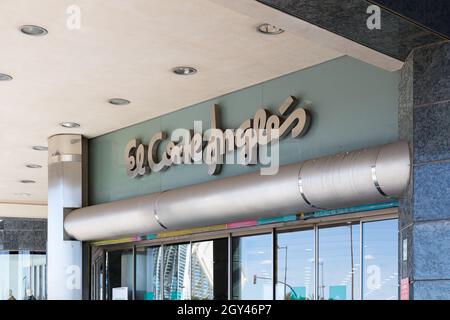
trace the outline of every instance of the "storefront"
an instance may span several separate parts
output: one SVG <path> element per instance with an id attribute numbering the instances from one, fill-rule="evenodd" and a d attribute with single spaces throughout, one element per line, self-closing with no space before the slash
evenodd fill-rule
<path id="1" fill-rule="evenodd" d="M 248 299 L 307 300 L 360 300 L 394 300 L 399 298 L 398 275 L 398 225 L 396 208 L 387 209 L 300 221 L 279 223 L 192 235 L 187 235 L 142 241 L 132 244 L 111 245 L 95 247 L 92 266 L 92 299 L 176 300 L 183 299 L 201 300 L 222 299 L 244 300 Z"/>
<path id="2" fill-rule="evenodd" d="M 89 145 L 89 205 L 66 214 L 64 222 L 66 237 L 89 243 L 89 257 L 83 265 L 89 275 L 90 299 L 179 300 L 242 299 L 333 300 L 400 299 L 399 270 L 398 199 L 408 186 L 410 171 L 410 156 L 407 143 L 398 141 L 398 73 L 385 71 L 348 57 L 344 57 L 285 76 L 90 140 Z M 260 174 L 264 165 L 223 164 L 220 169 L 211 169 L 211 164 L 175 163 L 165 146 L 169 143 L 160 132 L 172 132 L 179 128 L 191 129 L 195 121 L 203 121 L 204 128 L 241 128 L 245 122 L 252 128 L 273 118 L 277 110 L 288 110 L 284 118 L 279 115 L 279 124 L 287 123 L 292 113 L 297 117 L 279 143 L 278 173 L 271 175 Z M 294 100 L 299 102 L 295 107 L 288 104 Z M 267 110 L 263 121 L 261 107 Z"/>

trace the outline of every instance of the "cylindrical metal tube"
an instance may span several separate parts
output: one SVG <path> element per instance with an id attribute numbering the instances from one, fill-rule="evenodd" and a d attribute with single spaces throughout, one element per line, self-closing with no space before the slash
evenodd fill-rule
<path id="1" fill-rule="evenodd" d="M 110 239 L 128 235 L 138 235 L 153 232 L 159 232 L 165 230 L 158 223 L 154 215 L 154 205 L 159 193 L 143 196 L 92 206 L 86 207 L 82 210 L 78 209 L 71 212 L 65 219 L 65 229 L 67 233 L 75 239 L 84 240 Z"/>
<path id="2" fill-rule="evenodd" d="M 408 144 L 404 141 L 392 144 L 319 158 L 280 167 L 279 173 L 272 176 L 263 176 L 258 172 L 204 183 L 139 197 L 78 209 L 68 215 L 65 222 L 66 232 L 78 240 L 92 240 L 112 238 L 120 236 L 160 232 L 166 229 L 172 230 L 228 223 L 241 220 L 262 218 L 299 212 L 309 212 L 321 209 L 331 209 L 386 201 L 390 198 L 399 197 L 405 190 L 409 181 L 410 169 L 410 157 Z"/>

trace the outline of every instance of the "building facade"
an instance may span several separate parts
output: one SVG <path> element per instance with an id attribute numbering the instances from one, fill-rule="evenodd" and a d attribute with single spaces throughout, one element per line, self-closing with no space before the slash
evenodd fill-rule
<path id="1" fill-rule="evenodd" d="M 237 219 L 218 225 L 208 225 L 198 220 L 198 228 L 178 229 L 146 234 L 132 234 L 127 238 L 101 239 L 91 242 L 90 277 L 91 299 L 118 299 L 123 298 L 134 299 L 390 299 L 409 298 L 412 280 L 408 277 L 406 286 L 402 273 L 402 256 L 408 248 L 401 245 L 402 218 L 400 214 L 404 198 L 392 198 L 387 195 L 374 203 L 366 203 L 352 198 L 350 202 L 359 204 L 351 207 L 336 207 L 329 209 L 314 208 L 305 213 L 300 211 L 274 211 L 272 216 L 266 213 L 259 219 Z M 210 128 L 210 105 L 220 105 L 221 128 L 238 128 L 241 121 L 250 117 L 263 106 L 272 112 L 286 96 L 298 97 L 311 114 L 311 124 L 307 134 L 298 138 L 287 137 L 279 142 L 280 166 L 331 155 L 393 143 L 403 139 L 403 115 L 399 107 L 400 85 L 404 78 L 404 72 L 388 72 L 348 57 L 344 57 L 202 103 L 89 141 L 89 200 L 90 208 L 127 199 L 232 177 L 245 179 L 245 174 L 259 171 L 260 165 L 248 166 L 236 164 L 224 164 L 220 175 L 209 176 L 207 165 L 177 165 L 160 172 L 149 172 L 134 180 L 127 175 L 124 150 L 129 140 L 134 138 L 145 141 L 158 132 L 192 127 L 195 120 L 202 120 Z M 364 190 L 356 191 L 356 196 L 364 197 Z M 194 221 L 196 213 L 194 208 L 189 214 Z M 210 203 L 211 216 L 216 207 Z M 100 232 L 101 226 L 97 225 L 93 232 Z M 393 179 L 403 179 L 400 172 Z M 239 199 L 244 206 L 248 199 Z M 373 183 L 372 188 L 377 193 L 377 186 Z M 299 202 L 303 194 L 298 191 Z M 73 229 L 65 227 L 70 234 Z"/>
<path id="2" fill-rule="evenodd" d="M 46 63 L 51 80 L 34 89 L 36 82 L 21 84 L 31 92 L 28 98 L 15 78 L 29 80 L 43 71 L 17 63 L 0 75 L 4 104 L 12 104 L 10 121 L 0 123 L 10 138 L 0 137 L 10 152 L 0 159 L 0 198 L 0 299 L 99 300 L 398 300 L 450 299 L 450 182 L 450 36 L 442 26 L 389 11 L 385 1 L 198 0 L 153 3 L 133 0 L 126 11 L 116 1 L 101 5 L 85 2 L 58 11 L 70 13 L 67 24 L 44 14 L 50 30 L 30 24 L 19 28 L 21 37 L 39 36 L 48 52 L 35 54 Z M 44 207 L 43 194 L 47 199 L 48 219 L 23 219 L 24 214 L 2 215 L 11 206 Z M 17 179 L 10 163 L 13 156 L 28 161 L 19 165 L 31 170 L 49 169 L 44 191 L 39 176 Z M 102 17 L 85 21 L 87 28 L 75 28 L 77 15 Z M 18 48 L 32 38 L 15 38 L 12 27 L 6 31 Z M 35 129 L 16 131 L 15 120 Z M 46 159 L 31 162 L 31 149 Z M 14 16 L 18 10 L 10 3 L 4 7 Z M 28 110 L 46 110 L 46 117 Z M 131 100 L 117 98 L 116 94 L 129 95 Z M 68 59 L 55 64 L 54 56 Z M 30 5 L 30 13 L 43 10 Z M 30 139 L 42 139 L 29 147 Z M 80 55 L 75 54 L 72 46 L 80 48 Z M 121 25 L 103 23 L 121 20 Z"/>

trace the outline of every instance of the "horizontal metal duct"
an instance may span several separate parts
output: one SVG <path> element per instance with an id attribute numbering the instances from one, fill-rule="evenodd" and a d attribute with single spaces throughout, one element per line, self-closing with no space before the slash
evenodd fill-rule
<path id="1" fill-rule="evenodd" d="M 333 155 L 280 167 L 278 174 L 271 176 L 263 176 L 258 172 L 223 179 L 133 198 L 83 208 L 72 211 L 66 218 L 64 224 L 66 232 L 75 239 L 84 241 L 115 238 L 123 236 L 157 233 L 166 230 L 173 230 L 213 225 L 301 212 L 309 212 L 321 209 L 333 209 L 380 202 L 386 202 L 390 198 L 399 198 L 408 186 L 410 174 L 410 154 L 407 142 L 398 142 L 392 144 Z"/>

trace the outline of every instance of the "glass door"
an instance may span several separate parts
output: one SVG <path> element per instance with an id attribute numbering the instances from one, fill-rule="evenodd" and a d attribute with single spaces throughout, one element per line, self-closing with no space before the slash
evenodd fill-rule
<path id="1" fill-rule="evenodd" d="M 277 235 L 277 272 L 276 295 L 276 300 L 311 300 L 315 299 L 315 293 L 314 286 L 315 282 L 314 275 L 314 267 L 315 233 L 313 228 L 307 230 L 280 232 Z"/>
<path id="2" fill-rule="evenodd" d="M 163 300 L 187 300 L 191 298 L 190 291 L 190 243 L 185 244 L 165 245 L 163 249 Z"/>
<path id="3" fill-rule="evenodd" d="M 228 238 L 208 241 L 195 242 L 191 244 L 191 300 L 224 300 L 228 299 Z"/>
<path id="4" fill-rule="evenodd" d="M 398 282 L 398 219 L 392 219 L 390 220 L 374 221 L 362 222 L 363 230 L 363 281 L 362 292 L 364 300 L 397 300 L 399 287 Z"/>
<path id="5" fill-rule="evenodd" d="M 161 282 L 162 266 L 162 246 L 153 247 L 136 248 L 136 300 L 162 300 L 161 290 L 162 280 Z"/>
<path id="6" fill-rule="evenodd" d="M 271 233 L 251 236 L 235 237 L 232 241 L 233 246 L 232 251 L 232 300 L 269 300 L 273 299 L 273 279 L 272 274 L 273 270 L 273 246 Z"/>
<path id="7" fill-rule="evenodd" d="M 347 223 L 336 226 L 319 228 L 318 241 L 318 262 L 315 266 L 318 280 L 317 286 L 319 300 L 360 300 L 360 222 L 357 223 Z"/>
<path id="8" fill-rule="evenodd" d="M 133 249 L 124 249 L 126 250 L 107 251 L 106 256 L 106 300 L 133 300 L 133 286 L 134 264 L 134 260 Z"/>

